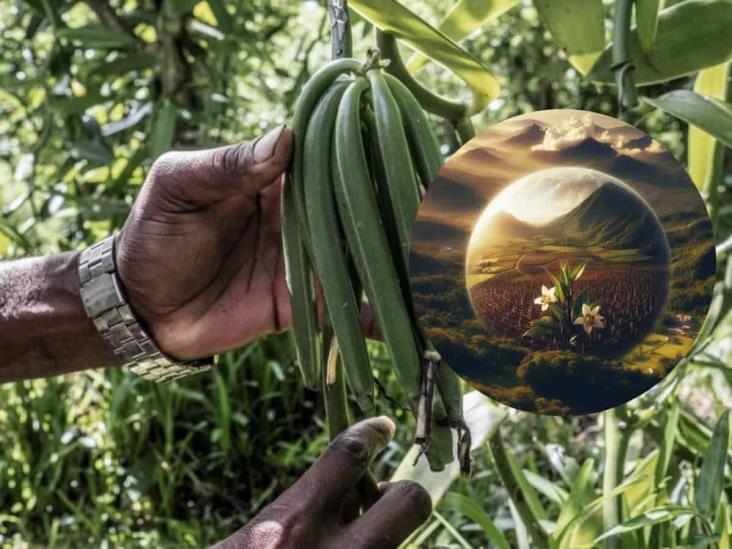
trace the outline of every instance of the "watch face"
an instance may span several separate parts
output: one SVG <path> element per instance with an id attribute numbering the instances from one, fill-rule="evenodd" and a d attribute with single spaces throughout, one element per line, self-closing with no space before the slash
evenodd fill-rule
<path id="1" fill-rule="evenodd" d="M 516 117 L 499 124 L 465 144 L 442 168 L 424 199 L 412 232 L 410 267 L 412 292 L 419 321 L 447 363 L 465 380 L 490 397 L 517 409 L 556 415 L 593 413 L 616 406 L 643 393 L 664 378 L 690 349 L 708 310 L 714 282 L 715 256 L 711 225 L 702 199 L 687 174 L 669 152 L 643 132 L 614 118 L 586 111 L 549 110 Z"/>

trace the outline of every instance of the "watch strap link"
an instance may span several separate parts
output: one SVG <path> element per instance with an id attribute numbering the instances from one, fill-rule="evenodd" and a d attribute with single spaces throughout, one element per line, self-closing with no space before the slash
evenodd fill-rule
<path id="1" fill-rule="evenodd" d="M 82 251 L 79 263 L 79 273 L 81 284 L 81 298 L 87 314 L 93 321 L 99 333 L 121 362 L 133 372 L 148 380 L 159 382 L 168 382 L 207 370 L 211 367 L 211 360 L 179 361 L 164 354 L 158 347 L 131 310 L 116 269 L 115 254 L 115 237 L 111 236 Z"/>

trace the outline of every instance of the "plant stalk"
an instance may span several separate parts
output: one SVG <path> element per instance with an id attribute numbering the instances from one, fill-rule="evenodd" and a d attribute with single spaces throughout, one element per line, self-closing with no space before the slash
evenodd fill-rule
<path id="1" fill-rule="evenodd" d="M 351 28 L 347 4 L 347 0 L 327 0 L 327 7 L 331 25 L 332 59 L 352 57 L 352 39 Z"/>
<path id="2" fill-rule="evenodd" d="M 616 0 L 613 29 L 612 54 L 613 63 L 611 67 L 614 73 L 616 84 L 618 88 L 619 116 L 622 120 L 627 117 L 627 112 L 638 105 L 638 99 L 634 76 L 635 68 L 630 53 L 630 34 L 631 20 L 634 0 Z"/>
<path id="3" fill-rule="evenodd" d="M 625 460 L 631 431 L 626 426 L 621 427 L 618 411 L 623 407 L 608 410 L 603 414 L 604 422 L 605 458 L 603 477 L 603 494 L 608 494 L 618 486 L 623 480 Z M 603 528 L 605 532 L 620 523 L 622 515 L 622 495 L 607 499 L 603 504 Z M 620 549 L 622 538 L 615 536 L 608 539 L 606 543 L 607 549 Z"/>
<path id="4" fill-rule="evenodd" d="M 396 39 L 393 35 L 376 29 L 376 42 L 383 59 L 389 59 L 389 64 L 385 69 L 388 73 L 397 78 L 410 90 L 424 110 L 446 119 L 454 125 L 466 115 L 467 107 L 463 103 L 444 98 L 427 89 L 412 76 L 404 64 L 399 51 Z"/>
<path id="5" fill-rule="evenodd" d="M 475 130 L 471 120 L 469 116 L 465 114 L 465 116 L 458 120 L 455 126 L 455 130 L 462 146 L 475 136 Z"/>

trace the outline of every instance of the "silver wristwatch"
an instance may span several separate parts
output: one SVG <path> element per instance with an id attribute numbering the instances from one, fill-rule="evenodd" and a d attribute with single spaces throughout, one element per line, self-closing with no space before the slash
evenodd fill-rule
<path id="1" fill-rule="evenodd" d="M 115 237 L 111 236 L 81 252 L 79 264 L 79 273 L 81 285 L 81 298 L 87 314 L 93 321 L 100 334 L 123 364 L 133 372 L 151 381 L 164 382 L 178 379 L 207 370 L 211 367 L 212 359 L 207 359 L 182 362 L 166 355 L 160 350 L 132 312 L 116 269 L 115 252 Z"/>

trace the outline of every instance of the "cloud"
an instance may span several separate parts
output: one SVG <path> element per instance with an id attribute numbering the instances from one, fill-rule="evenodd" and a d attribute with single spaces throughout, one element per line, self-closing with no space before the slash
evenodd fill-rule
<path id="1" fill-rule="evenodd" d="M 598 138 L 605 130 L 593 123 L 591 114 L 588 113 L 580 115 L 574 115 L 550 126 L 545 132 L 542 144 L 536 145 L 531 149 L 541 151 L 560 151 L 578 144 L 588 138 Z"/>
<path id="2" fill-rule="evenodd" d="M 651 153 L 659 153 L 664 151 L 655 141 L 644 142 L 640 137 L 646 135 L 634 128 L 622 127 L 607 129 L 595 124 L 591 112 L 582 114 L 573 115 L 548 127 L 541 143 L 532 147 L 533 151 L 561 151 L 577 145 L 586 139 L 591 138 L 611 146 L 618 154 L 636 155 L 642 152 Z M 630 131 L 622 131 L 626 129 Z"/>

